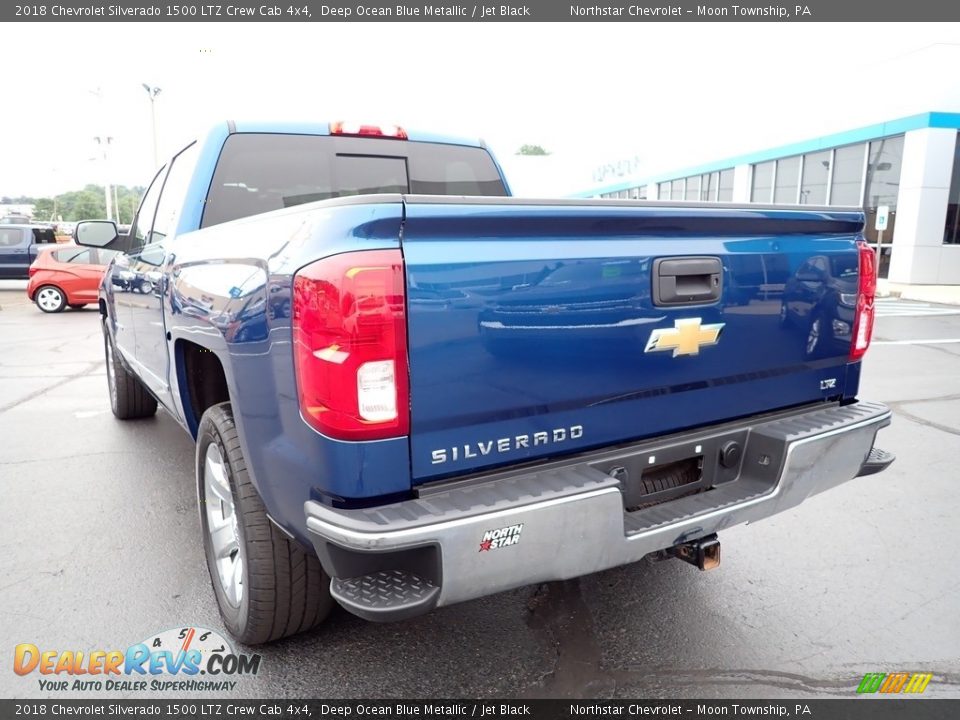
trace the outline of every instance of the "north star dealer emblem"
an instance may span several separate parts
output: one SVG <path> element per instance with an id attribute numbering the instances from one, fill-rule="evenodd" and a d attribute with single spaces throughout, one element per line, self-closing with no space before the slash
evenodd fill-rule
<path id="1" fill-rule="evenodd" d="M 480 546 L 479 552 L 489 551 L 519 543 L 523 523 L 486 531 L 483 536 Z"/>
<path id="2" fill-rule="evenodd" d="M 662 328 L 653 330 L 646 345 L 645 353 L 673 350 L 673 358 L 682 355 L 698 355 L 701 347 L 709 346 L 718 344 L 720 334 L 725 325 L 721 323 L 702 325 L 702 318 L 687 318 L 676 320 L 673 328 Z"/>

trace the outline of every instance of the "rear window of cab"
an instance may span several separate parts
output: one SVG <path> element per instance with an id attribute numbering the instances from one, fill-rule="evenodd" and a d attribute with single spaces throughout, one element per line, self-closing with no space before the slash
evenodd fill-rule
<path id="1" fill-rule="evenodd" d="M 230 136 L 224 144 L 214 174 L 204 210 L 201 228 L 257 214 L 330 198 L 377 193 L 407 193 L 445 195 L 503 196 L 507 194 L 498 169 L 489 152 L 480 147 L 374 138 L 253 133 L 239 133 Z"/>

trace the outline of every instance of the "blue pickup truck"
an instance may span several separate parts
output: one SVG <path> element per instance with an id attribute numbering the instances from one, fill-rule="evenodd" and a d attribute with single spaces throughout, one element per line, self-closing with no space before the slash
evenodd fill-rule
<path id="1" fill-rule="evenodd" d="M 146 418 L 162 406 L 196 439 L 196 480 L 207 565 L 225 626 L 241 642 L 263 643 L 314 628 L 336 603 L 370 621 L 400 620 L 443 606 L 534 583 L 575 577 L 659 554 L 709 569 L 720 563 L 718 531 L 790 509 L 814 494 L 887 467 L 894 456 L 873 446 L 877 432 L 891 421 L 887 407 L 858 399 L 858 384 L 874 320 L 875 258 L 862 239 L 863 213 L 837 208 L 512 198 L 496 161 L 481 142 L 345 123 L 292 125 L 229 122 L 179 152 L 153 178 L 126 239 L 106 220 L 78 224 L 77 243 L 122 250 L 105 276 L 99 299 L 111 406 L 119 419 Z M 843 281 L 813 272 L 824 258 Z"/>
<path id="2" fill-rule="evenodd" d="M 38 253 L 42 248 L 56 243 L 56 238 L 52 227 L 32 224 L 0 223 L 0 279 L 23 279 L 28 278 L 30 265 L 36 260 Z"/>

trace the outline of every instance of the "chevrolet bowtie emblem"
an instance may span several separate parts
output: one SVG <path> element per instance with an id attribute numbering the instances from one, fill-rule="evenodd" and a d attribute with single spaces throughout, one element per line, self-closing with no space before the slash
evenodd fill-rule
<path id="1" fill-rule="evenodd" d="M 672 350 L 674 358 L 680 355 L 698 355 L 701 347 L 717 345 L 721 331 L 725 325 L 724 323 L 701 325 L 701 318 L 676 319 L 674 328 L 654 329 L 651 333 L 645 349 L 645 353 Z"/>

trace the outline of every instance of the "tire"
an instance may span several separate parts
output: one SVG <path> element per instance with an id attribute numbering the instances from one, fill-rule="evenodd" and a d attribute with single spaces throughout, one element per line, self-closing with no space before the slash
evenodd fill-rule
<path id="1" fill-rule="evenodd" d="M 69 307 L 74 310 L 79 310 L 85 307 L 87 305 L 84 303 L 72 303 L 74 304 L 69 304 Z"/>
<path id="2" fill-rule="evenodd" d="M 260 498 L 249 477 L 229 403 L 221 403 L 210 408 L 202 415 L 197 438 L 196 469 L 202 533 L 208 568 L 222 619 L 230 634 L 241 643 L 253 645 L 265 643 L 310 630 L 320 625 L 332 609 L 333 601 L 329 591 L 329 578 L 324 572 L 317 557 L 286 536 L 270 521 Z"/>
<path id="3" fill-rule="evenodd" d="M 59 288 L 53 285 L 46 285 L 39 288 L 34 295 L 34 299 L 35 303 L 40 310 L 46 313 L 57 313 L 62 311 L 68 302 L 65 293 Z"/>
<path id="4" fill-rule="evenodd" d="M 153 289 L 153 284 L 148 280 L 143 280 L 138 283 L 137 290 L 142 294 L 150 294 Z"/>
<path id="5" fill-rule="evenodd" d="M 123 366 L 115 350 L 115 346 L 104 317 L 102 323 L 108 388 L 110 396 L 112 413 L 119 419 L 124 420 L 151 417 L 157 412 L 157 401 L 143 386 L 140 381 Z"/>

